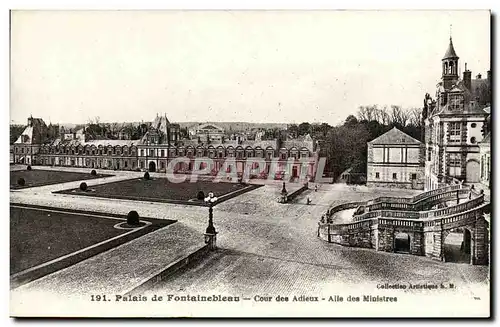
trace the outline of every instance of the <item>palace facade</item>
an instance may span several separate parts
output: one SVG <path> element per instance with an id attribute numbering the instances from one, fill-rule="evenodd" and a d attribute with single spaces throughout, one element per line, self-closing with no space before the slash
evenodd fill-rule
<path id="1" fill-rule="evenodd" d="M 386 187 L 393 187 L 415 189 L 424 189 L 424 153 L 425 149 L 423 144 L 395 127 L 394 128 L 373 140 L 368 143 L 367 178 L 367 186 Z"/>
<path id="2" fill-rule="evenodd" d="M 70 133 L 50 133 L 42 119 L 30 117 L 25 131 L 14 144 L 14 163 L 53 166 L 78 167 L 102 169 L 147 171 L 154 172 L 165 172 L 174 159 L 182 157 L 189 160 L 171 165 L 175 173 L 188 173 L 204 168 L 208 174 L 216 175 L 222 169 L 232 169 L 224 166 L 225 159 L 234 159 L 237 175 L 243 174 L 246 160 L 264 161 L 266 166 L 258 170 L 262 173 L 256 178 L 269 178 L 268 174 L 273 173 L 271 166 L 275 165 L 279 168 L 274 178 L 279 179 L 287 178 L 295 179 L 305 175 L 310 180 L 315 176 L 318 159 L 318 150 L 316 144 L 309 135 L 295 139 L 280 138 L 269 140 L 262 140 L 258 137 L 254 140 L 238 140 L 212 139 L 208 141 L 201 138 L 191 139 L 180 139 L 179 125 L 170 123 L 166 116 L 157 116 L 153 121 L 142 138 L 138 140 L 92 139 L 85 127 Z M 211 167 L 198 167 L 194 164 L 203 165 L 203 158 L 209 159 Z"/>
<path id="3" fill-rule="evenodd" d="M 425 190 L 433 190 L 454 179 L 470 184 L 479 183 L 483 177 L 481 168 L 480 143 L 489 131 L 488 118 L 490 114 L 491 96 L 491 74 L 488 70 L 486 80 L 479 73 L 475 79 L 471 78 L 472 73 L 467 68 L 467 63 L 461 80 L 459 76 L 459 58 L 455 51 L 451 37 L 450 36 L 449 46 L 442 60 L 442 73 L 441 80 L 437 85 L 435 100 L 427 93 L 424 100 L 423 118 L 425 127 Z M 489 143 L 484 142 L 482 147 L 489 146 Z M 489 167 L 489 163 L 483 162 L 483 165 Z M 489 156 L 482 156 L 489 160 Z"/>

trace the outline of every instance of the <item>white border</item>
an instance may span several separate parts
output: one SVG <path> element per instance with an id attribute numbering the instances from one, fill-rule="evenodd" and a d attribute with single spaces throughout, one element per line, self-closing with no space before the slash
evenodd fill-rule
<path id="1" fill-rule="evenodd" d="M 499 12 L 500 1 L 487 0 L 465 1 L 457 0 L 449 2 L 424 0 L 410 2 L 394 1 L 373 1 L 347 0 L 343 1 L 311 0 L 259 0 L 243 2 L 227 1 L 213 1 L 207 2 L 199 0 L 155 1 L 147 0 L 139 1 L 125 0 L 103 1 L 96 0 L 58 1 L 40 2 L 32 0 L 26 1 L 17 1 L 7 0 L 2 3 L 5 9 L 1 16 L 3 29 L 1 34 L 3 46 L 7 48 L 2 52 L 2 76 L 3 86 L 1 95 L 2 103 L 7 110 L 2 110 L 2 121 L 5 128 L 9 120 L 9 55 L 8 51 L 9 37 L 9 16 L 8 9 L 59 9 L 63 8 L 68 9 L 163 9 L 229 9 L 325 9 L 428 9 L 492 9 L 495 15 Z M 6 213 L 3 220 L 4 224 L 2 241 L 4 240 L 2 255 L 6 267 L 9 261 L 9 253 L 5 249 L 9 249 L 9 223 L 8 219 L 9 195 L 6 185 L 2 197 Z M 7 140 L 9 138 L 8 129 L 1 129 L 4 137 L 0 145 L 0 152 L 5 158 L 2 162 L 5 166 L 0 170 L 5 180 L 9 179 L 7 167 L 7 159 L 8 155 Z M 4 269 L 5 275 L 1 280 L 4 287 L 4 295 L 8 294 L 9 285 L 8 270 Z M 93 321 L 91 325 L 123 324 L 123 321 Z M 2 317 L 8 317 L 8 295 L 4 299 Z M 51 325 L 55 321 L 39 321 L 35 324 Z M 365 321 L 371 324 L 386 324 L 386 321 Z M 252 323 L 263 325 L 274 322 L 253 321 Z M 323 321 L 327 324 L 344 324 L 345 322 Z M 6 319 L 6 325 L 14 324 L 13 319 Z M 142 324 L 142 321 L 131 321 L 131 325 Z M 426 326 L 440 323 L 432 322 L 425 321 Z M 497 44 L 497 34 L 494 33 L 495 42 L 493 46 Z M 169 320 L 167 324 L 178 323 Z M 61 324 L 65 325 L 71 323 L 67 321 Z M 494 23 L 499 21 L 496 16 Z M 309 322 L 303 321 L 301 323 L 307 324 Z M 497 236 L 499 231 L 495 230 Z M 223 322 L 212 322 L 218 324 Z"/>

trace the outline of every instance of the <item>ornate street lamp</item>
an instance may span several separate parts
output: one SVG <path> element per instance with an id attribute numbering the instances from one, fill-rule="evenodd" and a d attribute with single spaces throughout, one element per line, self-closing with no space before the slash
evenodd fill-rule
<path id="1" fill-rule="evenodd" d="M 285 182 L 283 182 L 283 185 L 281 193 L 281 201 L 282 203 L 286 203 L 287 199 L 287 195 L 288 193 L 285 187 Z"/>
<path id="2" fill-rule="evenodd" d="M 205 243 L 210 245 L 209 246 L 210 251 L 211 250 L 215 250 L 216 248 L 216 237 L 217 233 L 213 224 L 213 205 L 218 201 L 217 197 L 215 197 L 213 192 L 209 192 L 208 197 L 207 196 L 204 200 L 206 204 L 207 203 L 209 207 L 209 216 L 208 227 L 206 228 L 205 237 Z"/>

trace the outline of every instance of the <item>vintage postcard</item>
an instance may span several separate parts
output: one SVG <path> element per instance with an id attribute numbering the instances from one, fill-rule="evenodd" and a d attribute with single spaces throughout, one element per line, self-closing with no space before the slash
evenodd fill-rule
<path id="1" fill-rule="evenodd" d="M 491 130 L 491 14 L 488 10 L 436 11 L 304 11 L 74 10 L 11 10 L 10 21 L 10 316 L 20 317 L 490 317 Z"/>

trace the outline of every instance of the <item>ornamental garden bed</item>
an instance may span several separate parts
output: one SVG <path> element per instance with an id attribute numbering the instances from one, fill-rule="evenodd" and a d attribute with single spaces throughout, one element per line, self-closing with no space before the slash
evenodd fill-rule
<path id="1" fill-rule="evenodd" d="M 10 189 L 20 189 L 39 186 L 43 186 L 69 182 L 83 180 L 89 180 L 93 179 L 114 176 L 107 174 L 100 174 L 92 175 L 91 170 L 87 173 L 60 171 L 54 171 L 34 169 L 30 170 L 26 170 L 10 171 Z M 24 179 L 24 185 L 18 181 Z"/>
<path id="2" fill-rule="evenodd" d="M 59 191 L 53 193 L 71 194 L 77 195 L 130 200 L 175 203 L 193 205 L 205 205 L 203 200 L 197 195 L 201 190 L 205 196 L 208 196 L 209 192 L 213 192 L 218 199 L 219 203 L 241 194 L 256 189 L 262 185 L 251 185 L 236 183 L 219 182 L 205 181 L 174 183 L 165 178 L 143 179 L 145 178 L 136 178 L 127 180 L 108 183 L 89 187 L 85 192 L 78 188 Z"/>

